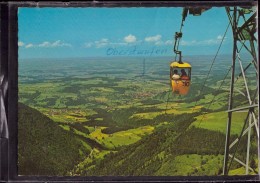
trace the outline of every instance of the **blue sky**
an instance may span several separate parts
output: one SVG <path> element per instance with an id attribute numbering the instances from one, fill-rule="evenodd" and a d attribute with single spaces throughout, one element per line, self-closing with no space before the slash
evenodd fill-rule
<path id="1" fill-rule="evenodd" d="M 174 56 L 173 49 L 175 31 L 179 31 L 182 17 L 182 8 L 171 8 L 19 8 L 18 14 L 19 42 L 19 58 L 50 58 L 114 56 Z M 224 8 L 213 8 L 198 16 L 188 15 L 184 23 L 183 32 L 183 37 L 179 49 L 183 51 L 183 55 L 208 55 L 215 54 L 228 24 L 227 16 Z M 231 29 L 229 29 L 220 53 L 224 54 L 228 54 L 232 52 L 232 42 Z"/>

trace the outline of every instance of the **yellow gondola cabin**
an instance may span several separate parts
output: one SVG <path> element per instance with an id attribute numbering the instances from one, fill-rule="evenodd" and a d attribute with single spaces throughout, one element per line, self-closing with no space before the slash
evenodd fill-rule
<path id="1" fill-rule="evenodd" d="M 179 62 L 175 61 L 170 64 L 170 79 L 173 93 L 184 95 L 188 94 L 191 82 L 191 68 L 192 68 L 190 64 L 186 62 Z"/>

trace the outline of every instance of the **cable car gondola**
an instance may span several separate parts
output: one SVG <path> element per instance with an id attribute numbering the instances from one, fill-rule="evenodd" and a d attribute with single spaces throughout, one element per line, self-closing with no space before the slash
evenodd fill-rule
<path id="1" fill-rule="evenodd" d="M 172 91 L 173 93 L 181 95 L 187 95 L 189 91 L 191 83 L 191 68 L 192 68 L 190 64 L 182 61 L 182 52 L 178 50 L 179 43 L 182 36 L 182 32 L 181 31 L 183 26 L 183 22 L 184 22 L 188 12 L 186 8 L 184 8 L 182 16 L 183 16 L 181 25 L 180 32 L 176 32 L 175 35 L 174 51 L 176 54 L 175 60 L 176 60 L 178 54 L 179 56 L 179 61 L 175 61 L 174 61 L 170 63 L 170 80 Z"/>
<path id="2" fill-rule="evenodd" d="M 188 94 L 190 88 L 191 80 L 191 66 L 189 63 L 185 62 L 179 62 L 175 61 L 170 64 L 170 80 L 173 93 L 184 95 Z"/>

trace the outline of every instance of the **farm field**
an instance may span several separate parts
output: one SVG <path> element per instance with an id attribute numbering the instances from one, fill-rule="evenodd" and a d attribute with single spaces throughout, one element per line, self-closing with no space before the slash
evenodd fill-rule
<path id="1" fill-rule="evenodd" d="M 192 65 L 192 84 L 189 94 L 185 96 L 179 96 L 172 93 L 169 83 L 169 64 L 172 59 L 167 57 L 143 58 L 108 58 L 54 59 L 35 59 L 19 60 L 19 107 L 18 134 L 26 138 L 27 142 L 20 140 L 18 149 L 19 174 L 25 175 L 29 172 L 36 173 L 40 175 L 70 175 L 91 176 L 114 175 L 185 176 L 218 175 L 222 174 L 227 115 L 226 111 L 229 92 L 229 77 L 220 89 L 219 87 L 228 69 L 228 65 L 231 57 L 222 54 L 219 59 L 218 67 L 214 67 L 202 91 L 202 85 L 204 81 L 213 56 L 187 57 Z M 235 123 L 232 124 L 232 139 L 237 138 L 243 126 L 243 121 L 246 117 L 246 113 L 236 113 L 234 117 Z M 234 94 L 239 100 L 233 105 L 244 104 L 248 100 L 238 92 Z M 242 166 L 236 162 L 232 167 L 232 174 L 240 174 Z M 57 163 L 53 154 L 61 153 L 61 160 Z M 255 156 L 251 161 L 252 167 L 256 168 L 257 160 Z M 257 152 L 257 145 L 252 142 L 252 153 Z M 253 80 L 250 84 L 251 91 L 255 86 Z M 143 59 L 146 59 L 145 72 L 143 68 Z M 55 172 L 48 166 L 54 166 L 58 169 Z M 239 149 L 238 154 L 243 154 L 245 150 Z M 28 149 L 22 148 L 26 142 Z M 31 158 L 31 166 L 26 163 Z M 40 160 L 41 164 L 33 163 Z M 34 150 L 38 147 L 43 150 Z M 47 146 L 40 147 L 43 143 Z M 51 128 L 45 127 L 51 124 Z M 71 162 L 62 163 L 68 160 Z"/>

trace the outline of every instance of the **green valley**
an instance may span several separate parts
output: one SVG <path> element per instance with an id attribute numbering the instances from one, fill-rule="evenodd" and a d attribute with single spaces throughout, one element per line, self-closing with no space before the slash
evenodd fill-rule
<path id="1" fill-rule="evenodd" d="M 227 78 L 226 85 L 218 90 L 219 85 L 227 69 L 224 64 L 215 69 L 204 89 L 200 88 L 206 76 L 200 69 L 209 67 L 209 56 L 199 56 L 200 64 L 194 64 L 191 89 L 187 96 L 179 96 L 172 93 L 169 83 L 169 58 L 150 58 L 147 62 L 146 71 L 143 75 L 143 58 L 106 58 L 66 60 L 21 60 L 19 71 L 19 144 L 18 148 L 19 174 L 23 175 L 36 174 L 42 175 L 101 176 L 105 175 L 144 176 L 185 176 L 218 175 L 222 174 L 227 114 L 227 103 L 229 92 Z M 233 116 L 236 120 L 232 127 L 232 139 L 237 138 L 242 128 L 246 113 L 238 113 Z M 242 166 L 235 162 L 231 167 L 234 174 L 240 174 Z M 252 154 L 257 154 L 257 145 L 252 143 Z M 242 99 L 239 93 L 234 93 L 241 103 L 245 102 L 246 98 Z M 242 156 L 246 149 L 239 148 L 237 154 Z M 252 165 L 257 164 L 258 160 L 256 157 L 250 160 Z M 223 56 L 222 63 L 228 63 L 228 57 Z M 45 63 L 44 67 L 38 66 L 38 62 Z M 242 137 L 242 143 L 246 143 L 246 137 Z M 195 57 L 191 63 L 196 63 Z M 249 86 L 254 88 L 254 82 Z M 252 133 L 252 139 L 256 135 Z"/>

